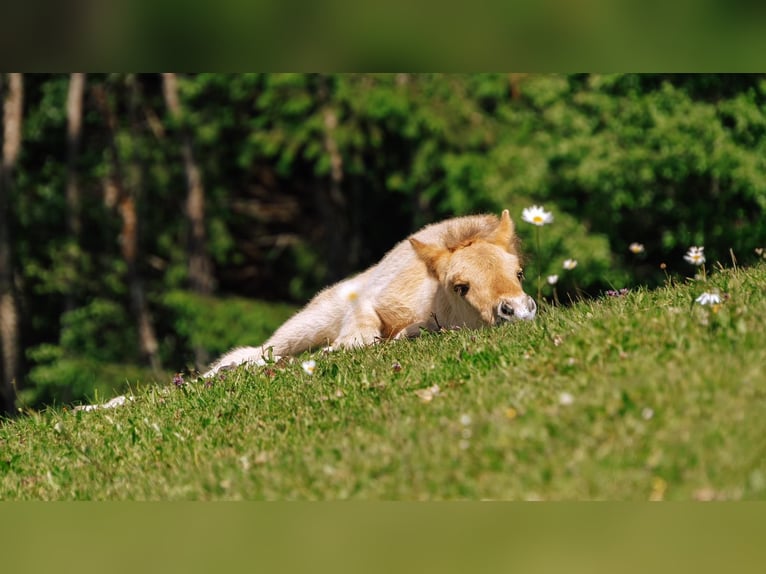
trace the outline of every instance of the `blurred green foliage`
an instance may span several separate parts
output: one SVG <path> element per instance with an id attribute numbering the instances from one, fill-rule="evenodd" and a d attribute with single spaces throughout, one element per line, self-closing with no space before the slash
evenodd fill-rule
<path id="1" fill-rule="evenodd" d="M 206 297 L 183 291 L 171 291 L 163 298 L 163 305 L 172 316 L 173 334 L 165 340 L 169 350 L 181 356 L 195 346 L 205 347 L 213 356 L 221 354 L 236 346 L 249 343 L 255 345 L 263 341 L 296 310 L 295 306 L 283 303 L 266 302 L 230 296 L 224 297 Z M 189 354 L 186 358 L 189 365 L 193 365 L 192 358 Z"/>
<path id="2" fill-rule="evenodd" d="M 45 343 L 28 350 L 28 358 L 35 363 L 28 376 L 30 385 L 20 393 L 19 402 L 29 406 L 67 402 L 89 402 L 134 388 L 140 384 L 168 383 L 173 376 L 172 372 L 155 373 L 140 364 L 135 342 L 137 336 L 134 327 L 122 306 L 113 301 L 95 300 L 84 307 L 65 313 L 62 317 L 61 339 L 57 344 Z M 162 325 L 161 351 L 165 364 L 175 364 L 178 371 L 193 370 L 192 348 L 200 346 L 214 355 L 220 354 L 235 346 L 264 340 L 296 310 L 290 304 L 266 302 L 238 297 L 205 297 L 182 291 L 170 291 L 157 304 L 158 315 L 169 325 Z"/>
<path id="3" fill-rule="evenodd" d="M 399 240 L 426 223 L 460 214 L 510 209 L 527 256 L 528 289 L 532 294 L 537 275 L 559 274 L 558 293 L 561 300 L 639 283 L 654 287 L 666 279 L 660 264 L 671 274 L 691 274 L 681 255 L 691 245 L 704 245 L 708 260 L 728 263 L 731 249 L 742 265 L 755 260 L 754 248 L 766 245 L 766 75 L 642 75 L 408 74 L 200 74 L 181 77 L 182 116 L 174 120 L 166 111 L 158 74 L 89 75 L 84 105 L 83 142 L 76 166 L 81 186 L 82 236 L 70 237 L 65 226 L 67 75 L 25 75 L 24 139 L 11 202 L 15 262 L 28 375 L 19 388 L 84 388 L 71 361 L 138 364 L 137 333 L 127 291 L 126 265 L 120 254 L 120 218 L 106 191 L 108 129 L 95 101 L 94 88 L 104 89 L 117 114 L 116 152 L 134 189 L 139 221 L 139 264 L 166 368 L 173 371 L 189 366 L 192 346 L 201 345 L 213 355 L 235 344 L 258 344 L 279 321 L 264 308 L 249 312 L 233 296 L 301 303 L 327 284 L 374 263 Z M 208 251 L 214 262 L 220 301 L 187 295 L 186 222 L 183 212 L 186 184 L 177 134 L 181 128 L 190 130 L 206 193 Z M 540 253 L 536 248 L 535 228 L 520 219 L 522 208 L 538 203 L 554 214 L 554 222 L 540 229 Z M 630 253 L 627 246 L 636 240 L 647 247 L 640 257 Z M 563 271 L 561 262 L 569 257 L 579 261 L 575 270 Z"/>

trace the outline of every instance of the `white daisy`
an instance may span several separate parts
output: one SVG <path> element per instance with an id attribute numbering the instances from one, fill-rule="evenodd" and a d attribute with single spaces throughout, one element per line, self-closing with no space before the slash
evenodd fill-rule
<path id="1" fill-rule="evenodd" d="M 427 388 L 421 389 L 416 390 L 415 393 L 420 399 L 422 402 L 427 403 L 431 401 L 434 397 L 440 394 L 440 388 L 437 383 L 432 386 Z"/>
<path id="2" fill-rule="evenodd" d="M 553 214 L 545 211 L 543 207 L 539 206 L 532 206 L 523 210 L 522 215 L 522 219 L 527 222 L 537 226 L 542 226 L 553 222 Z"/>
<path id="3" fill-rule="evenodd" d="M 636 242 L 634 242 L 629 245 L 629 250 L 634 254 L 639 254 L 644 252 L 645 248 L 643 244 Z"/>
<path id="4" fill-rule="evenodd" d="M 567 392 L 562 392 L 559 396 L 559 404 L 565 406 L 570 405 L 574 403 L 574 396 L 571 394 Z"/>
<path id="5" fill-rule="evenodd" d="M 305 372 L 310 375 L 313 375 L 316 367 L 316 361 L 312 360 L 308 360 L 303 362 L 302 363 L 302 367 Z"/>
<path id="6" fill-rule="evenodd" d="M 566 270 L 570 270 L 574 269 L 577 265 L 578 264 L 577 260 L 571 259 L 566 259 L 563 263 L 563 268 Z"/>
<path id="7" fill-rule="evenodd" d="M 550 285 L 554 285 L 557 283 L 558 279 L 558 275 L 557 275 L 553 274 L 555 275 L 550 275 L 547 277 L 547 281 Z"/>
<path id="8" fill-rule="evenodd" d="M 713 305 L 721 303 L 721 297 L 716 293 L 703 292 L 700 296 L 695 299 L 696 302 L 702 305 Z"/>
<path id="9" fill-rule="evenodd" d="M 704 247 L 699 246 L 692 246 L 684 256 L 684 259 L 688 262 L 697 266 L 701 266 L 704 262 L 705 264 Z"/>

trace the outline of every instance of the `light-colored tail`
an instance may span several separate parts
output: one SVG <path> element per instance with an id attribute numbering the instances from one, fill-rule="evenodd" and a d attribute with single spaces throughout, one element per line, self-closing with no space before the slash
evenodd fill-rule
<path id="1" fill-rule="evenodd" d="M 240 364 L 266 365 L 267 348 L 265 347 L 240 347 L 233 349 L 221 357 L 211 365 L 209 369 L 201 376 L 204 378 L 208 378 L 213 376 L 222 370 L 226 370 Z"/>
<path id="2" fill-rule="evenodd" d="M 283 356 L 293 356 L 310 349 L 328 346 L 338 337 L 346 310 L 338 298 L 337 285 L 321 292 L 302 309 L 281 326 L 268 340 L 258 347 L 239 347 L 228 352 L 211 365 L 210 369 L 202 375 L 206 378 L 213 376 L 218 372 L 242 364 L 265 365 L 270 358 L 276 360 Z"/>

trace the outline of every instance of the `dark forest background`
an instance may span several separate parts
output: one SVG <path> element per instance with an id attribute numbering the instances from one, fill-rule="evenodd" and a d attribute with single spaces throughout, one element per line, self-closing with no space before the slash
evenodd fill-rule
<path id="1" fill-rule="evenodd" d="M 766 75 L 538 75 L 348 74 L 109 74 L 1 75 L 3 160 L 0 175 L 0 412 L 89 399 L 141 382 L 164 381 L 174 372 L 199 368 L 233 344 L 257 344 L 298 305 L 326 285 L 375 262 L 399 240 L 426 223 L 456 215 L 510 209 L 529 259 L 526 276 L 560 274 L 557 295 L 562 302 L 625 286 L 662 284 L 667 274 L 692 275 L 682 255 L 690 245 L 704 245 L 709 262 L 752 264 L 766 243 Z M 540 229 L 541 249 L 536 253 L 533 227 L 520 221 L 522 208 L 538 203 L 554 214 L 554 223 Z M 577 259 L 576 269 L 562 273 L 563 259 Z M 643 255 L 629 252 L 632 241 L 646 245 Z"/>

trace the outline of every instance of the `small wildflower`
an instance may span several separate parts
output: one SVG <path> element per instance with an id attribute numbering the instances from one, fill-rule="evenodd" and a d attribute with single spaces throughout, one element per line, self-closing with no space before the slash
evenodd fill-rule
<path id="1" fill-rule="evenodd" d="M 654 414 L 654 410 L 649 407 L 646 407 L 642 410 L 641 415 L 644 420 L 649 420 L 653 418 Z"/>
<path id="2" fill-rule="evenodd" d="M 691 246 L 687 252 L 684 256 L 684 259 L 688 262 L 697 266 L 704 264 L 706 260 L 703 252 L 705 247 L 697 246 Z"/>
<path id="3" fill-rule="evenodd" d="M 422 402 L 427 403 L 440 393 L 440 389 L 437 383 L 432 386 L 427 388 L 415 390 L 415 394 L 421 399 Z"/>
<path id="4" fill-rule="evenodd" d="M 607 289 L 606 294 L 611 297 L 621 297 L 625 295 L 629 292 L 629 288 L 623 288 L 619 290 L 608 290 Z"/>
<path id="5" fill-rule="evenodd" d="M 177 388 L 181 388 L 182 387 L 186 384 L 182 374 L 180 373 L 176 373 L 173 379 L 173 383 Z"/>
<path id="6" fill-rule="evenodd" d="M 305 372 L 310 375 L 313 375 L 315 371 L 316 367 L 316 361 L 312 360 L 309 360 L 302 362 L 302 367 Z"/>
<path id="7" fill-rule="evenodd" d="M 462 414 L 460 417 L 460 424 L 464 426 L 468 426 L 471 424 L 472 420 L 469 414 Z"/>
<path id="8" fill-rule="evenodd" d="M 465 450 L 469 448 L 470 446 L 470 441 L 464 439 L 459 441 L 459 447 L 461 450 Z"/>
<path id="9" fill-rule="evenodd" d="M 578 263 L 577 260 L 571 259 L 566 259 L 563 263 L 563 268 L 566 270 L 572 270 L 576 267 Z"/>
<path id="10" fill-rule="evenodd" d="M 667 264 L 664 262 L 663 261 L 660 265 L 660 269 L 664 270 L 667 269 Z"/>
<path id="11" fill-rule="evenodd" d="M 717 305 L 721 303 L 721 297 L 717 293 L 713 293 L 705 292 L 694 300 L 701 305 Z"/>
<path id="12" fill-rule="evenodd" d="M 640 254 L 644 252 L 645 248 L 643 244 L 636 242 L 634 242 L 629 245 L 628 249 L 629 249 L 631 253 L 636 254 Z"/>
<path id="13" fill-rule="evenodd" d="M 547 281 L 550 285 L 554 285 L 557 283 L 558 279 L 558 275 L 557 275 L 553 274 L 555 275 L 550 275 L 547 277 Z"/>
<path id="14" fill-rule="evenodd" d="M 574 399 L 573 395 L 567 392 L 562 392 L 559 397 L 559 404 L 564 405 L 569 405 L 573 404 L 574 400 Z"/>
<path id="15" fill-rule="evenodd" d="M 553 222 L 553 214 L 545 211 L 543 207 L 539 206 L 533 206 L 529 208 L 525 208 L 522 212 L 522 219 L 527 222 L 537 226 L 542 226 Z"/>
<path id="16" fill-rule="evenodd" d="M 512 407 L 508 407 L 505 412 L 506 417 L 511 420 L 515 419 L 518 415 L 518 411 L 514 408 Z"/>

